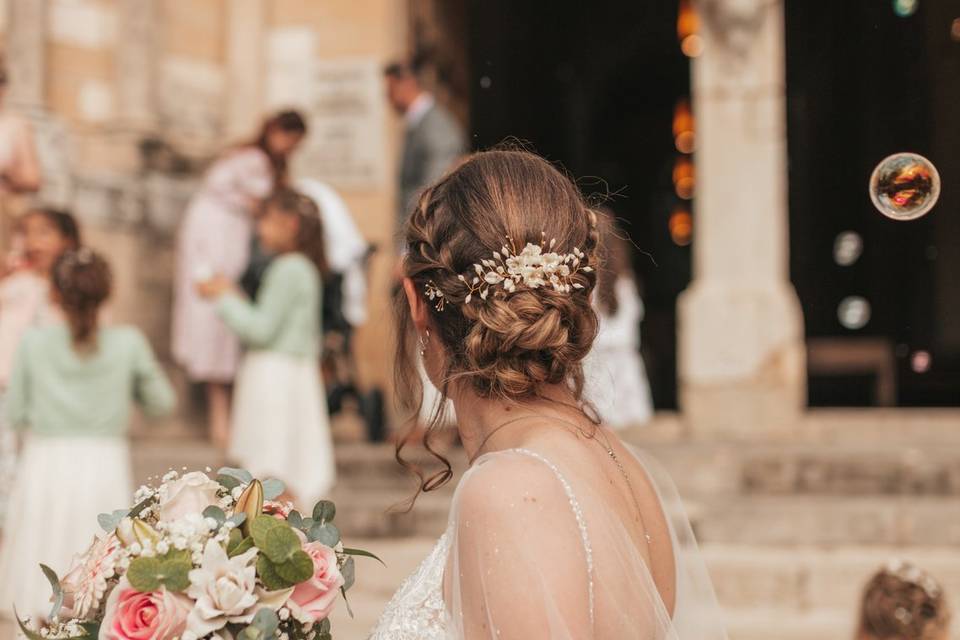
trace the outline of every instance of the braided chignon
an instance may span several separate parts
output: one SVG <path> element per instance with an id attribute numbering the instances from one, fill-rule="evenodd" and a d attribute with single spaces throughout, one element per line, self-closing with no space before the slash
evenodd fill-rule
<path id="1" fill-rule="evenodd" d="M 570 277 L 570 291 L 558 291 L 548 286 L 530 288 L 519 285 L 513 293 L 501 286 L 491 287 L 485 300 L 470 290 L 475 267 L 507 243 L 518 249 L 527 243 L 542 244 L 544 238 L 554 239 L 558 252 L 582 251 L 586 265 L 596 258 L 598 241 L 597 219 L 573 183 L 543 158 L 525 151 L 496 150 L 475 154 L 422 195 L 405 228 L 405 243 L 408 251 L 404 269 L 421 293 L 435 288 L 443 292 L 444 305 L 429 304 L 433 322 L 447 357 L 447 380 L 467 380 L 479 395 L 520 399 L 534 395 L 543 385 L 570 382 L 579 395 L 583 382 L 581 362 L 588 352 L 597 331 L 597 322 L 589 297 L 597 279 L 595 269 L 579 270 Z M 398 304 L 402 324 L 408 321 L 404 303 Z"/>

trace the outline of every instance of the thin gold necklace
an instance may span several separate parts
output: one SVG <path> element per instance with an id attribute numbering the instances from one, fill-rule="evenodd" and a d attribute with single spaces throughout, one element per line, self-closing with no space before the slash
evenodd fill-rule
<path id="1" fill-rule="evenodd" d="M 653 542 L 645 524 L 641 507 L 629 475 L 620 460 L 605 434 L 600 430 L 600 425 L 595 425 L 596 428 L 592 436 L 586 434 L 582 426 L 569 420 L 554 416 L 549 416 L 541 414 L 532 414 L 534 415 L 519 416 L 506 421 L 498 425 L 487 434 L 481 442 L 476 453 L 469 461 L 471 465 L 481 454 L 484 448 L 492 436 L 507 426 L 526 419 L 538 418 L 560 422 L 572 427 L 582 435 L 597 442 L 600 446 L 604 448 L 609 458 L 614 462 L 625 481 L 629 492 L 637 510 L 644 536 L 648 545 Z M 603 443 L 598 439 L 595 435 L 603 435 Z"/>

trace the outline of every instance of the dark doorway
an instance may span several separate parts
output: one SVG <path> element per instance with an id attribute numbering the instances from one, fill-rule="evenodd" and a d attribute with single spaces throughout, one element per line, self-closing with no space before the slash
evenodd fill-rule
<path id="1" fill-rule="evenodd" d="M 690 247 L 673 244 L 667 222 L 676 202 L 671 174 L 676 153 L 672 131 L 673 111 L 678 98 L 689 94 L 688 64 L 678 48 L 676 31 L 677 5 L 675 1 L 648 2 L 548 0 L 517 2 L 510 0 L 467 0 L 471 96 L 470 123 L 475 149 L 490 148 L 509 138 L 519 139 L 578 178 L 585 192 L 616 194 L 609 203 L 639 248 L 634 259 L 647 311 L 642 330 L 643 351 L 657 408 L 676 408 L 675 299 L 690 280 Z"/>
<path id="2" fill-rule="evenodd" d="M 960 45 L 951 35 L 951 24 L 960 14 L 960 4 L 952 0 L 932 0 L 917 3 L 915 13 L 899 16 L 894 9 L 902 3 L 850 0 L 823 7 L 821 2 L 787 1 L 787 66 L 790 203 L 791 271 L 804 311 L 809 345 L 828 343 L 841 350 L 850 345 L 871 344 L 889 356 L 896 379 L 892 402 L 903 406 L 960 404 L 960 287 L 956 284 L 960 266 L 960 129 Z M 880 215 L 870 203 L 867 186 L 872 169 L 885 155 L 907 150 L 926 155 L 938 168 L 944 182 L 940 202 L 928 216 L 911 222 L 895 222 Z M 809 387 L 811 405 L 859 405 L 876 403 L 873 376 L 867 371 L 845 377 L 812 374 Z M 869 319 L 862 328 L 845 326 L 838 311 L 843 299 L 858 295 L 870 304 Z M 842 232 L 855 232 L 862 240 L 862 254 L 848 266 L 839 265 L 833 247 Z"/>

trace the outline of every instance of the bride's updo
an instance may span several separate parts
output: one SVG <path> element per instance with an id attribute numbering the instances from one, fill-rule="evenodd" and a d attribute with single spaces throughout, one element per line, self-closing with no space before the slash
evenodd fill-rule
<path id="1" fill-rule="evenodd" d="M 587 355 L 597 331 L 597 319 L 589 300 L 596 282 L 597 220 L 573 182 L 541 157 L 521 150 L 495 150 L 474 154 L 422 194 L 406 225 L 403 238 L 407 253 L 402 268 L 426 300 L 431 317 L 431 338 L 427 348 L 443 348 L 446 365 L 440 391 L 457 380 L 469 384 L 479 396 L 519 400 L 535 396 L 544 385 L 568 383 L 579 398 L 583 383 L 582 360 Z M 403 296 L 396 301 L 400 333 L 397 376 L 402 399 L 420 398 L 418 379 L 413 370 L 417 340 Z"/>

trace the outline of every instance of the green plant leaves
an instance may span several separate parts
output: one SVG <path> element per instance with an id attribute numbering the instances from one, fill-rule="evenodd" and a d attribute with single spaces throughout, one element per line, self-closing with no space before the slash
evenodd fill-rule
<path id="1" fill-rule="evenodd" d="M 237 640 L 265 640 L 274 636 L 279 626 L 279 618 L 274 610 L 267 608 L 262 608 L 257 613 L 251 623 L 240 632 Z"/>
<path id="2" fill-rule="evenodd" d="M 347 555 L 355 556 L 359 556 L 371 558 L 376 560 L 379 562 L 385 567 L 387 566 L 384 561 L 374 554 L 370 552 L 363 550 L 351 548 L 343 548 L 342 552 Z"/>
<path id="3" fill-rule="evenodd" d="M 355 582 L 356 576 L 354 557 L 349 557 L 340 569 L 342 575 L 344 579 L 344 583 L 343 587 L 344 591 L 348 591 L 352 587 Z"/>
<path id="4" fill-rule="evenodd" d="M 321 524 L 325 524 L 334 520 L 336 513 L 336 507 L 333 502 L 326 500 L 322 500 L 315 505 L 313 511 L 313 520 Z"/>
<path id="5" fill-rule="evenodd" d="M 273 500 L 283 494 L 286 489 L 285 484 L 280 480 L 271 478 L 262 482 L 263 487 L 264 499 L 269 500 Z"/>
<path id="6" fill-rule="evenodd" d="M 193 567 L 190 553 L 186 551 L 174 550 L 161 557 L 140 557 L 131 561 L 126 576 L 133 588 L 141 592 L 151 592 L 163 587 L 172 592 L 184 591 L 190 586 L 189 572 Z"/>
<path id="7" fill-rule="evenodd" d="M 52 619 L 56 619 L 62 607 L 64 599 L 64 593 L 59 578 L 54 570 L 44 564 L 40 564 L 41 569 L 50 584 L 53 593 L 52 602 L 52 608 L 49 617 Z"/>
<path id="8" fill-rule="evenodd" d="M 335 546 L 340 542 L 341 536 L 338 528 L 333 524 L 328 522 L 324 524 L 315 523 L 307 533 L 308 540 L 312 542 L 317 541 L 331 548 Z"/>
<path id="9" fill-rule="evenodd" d="M 293 586 L 310 578 L 313 573 L 313 561 L 302 549 L 301 541 L 288 522 L 269 516 L 259 516 L 249 525 L 252 541 L 260 551 L 257 562 L 257 571 L 267 590 L 279 590 Z"/>
<path id="10" fill-rule="evenodd" d="M 227 518 L 226 513 L 219 507 L 215 505 L 207 506 L 202 513 L 204 518 L 213 518 L 217 523 L 218 527 L 222 526 L 226 522 Z"/>
<path id="11" fill-rule="evenodd" d="M 105 532 L 110 533 L 116 530 L 121 520 L 129 514 L 130 510 L 125 509 L 123 510 L 116 510 L 108 514 L 104 513 L 98 515 L 97 518 L 98 523 Z"/>

